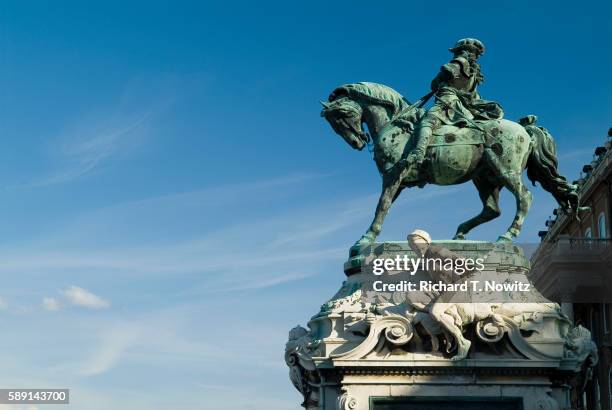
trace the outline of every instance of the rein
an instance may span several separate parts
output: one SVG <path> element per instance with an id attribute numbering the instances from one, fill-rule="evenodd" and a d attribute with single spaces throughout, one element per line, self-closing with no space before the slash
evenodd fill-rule
<path id="1" fill-rule="evenodd" d="M 369 133 L 368 132 L 364 132 L 364 134 L 366 137 L 366 146 L 369 153 L 373 153 L 374 149 L 373 139 Z"/>

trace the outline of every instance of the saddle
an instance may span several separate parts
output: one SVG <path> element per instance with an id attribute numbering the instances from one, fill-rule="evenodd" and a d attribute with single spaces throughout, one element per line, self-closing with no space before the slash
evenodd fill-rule
<path id="1" fill-rule="evenodd" d="M 425 174 L 429 174 L 434 182 L 441 185 L 453 184 L 463 180 L 461 178 L 468 178 L 471 172 L 477 165 L 479 161 L 474 161 L 474 147 L 485 146 L 485 137 L 484 132 L 472 127 L 459 127 L 451 125 L 443 125 L 435 129 L 427 149 L 425 165 L 423 170 Z"/>
<path id="2" fill-rule="evenodd" d="M 479 130 L 472 127 L 458 127 L 451 125 L 443 125 L 435 129 L 429 143 L 428 147 L 456 145 L 481 145 L 485 143 L 485 138 L 482 131 Z"/>

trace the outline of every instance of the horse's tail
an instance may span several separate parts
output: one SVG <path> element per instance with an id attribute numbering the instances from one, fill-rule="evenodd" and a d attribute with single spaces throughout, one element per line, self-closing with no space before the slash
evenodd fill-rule
<path id="1" fill-rule="evenodd" d="M 535 125 L 537 118 L 534 114 L 521 119 L 520 123 L 526 130 L 531 137 L 532 141 L 532 147 L 527 164 L 527 175 L 533 184 L 539 182 L 545 190 L 551 193 L 559 204 L 566 212 L 575 214 L 578 211 L 579 201 L 576 185 L 568 183 L 565 177 L 559 174 L 555 142 L 550 134 L 545 128 Z"/>

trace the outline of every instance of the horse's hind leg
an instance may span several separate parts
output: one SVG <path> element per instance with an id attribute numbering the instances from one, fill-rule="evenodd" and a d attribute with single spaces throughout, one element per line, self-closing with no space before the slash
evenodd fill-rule
<path id="1" fill-rule="evenodd" d="M 481 178 L 475 178 L 473 182 L 478 190 L 479 196 L 483 204 L 483 209 L 478 215 L 460 224 L 453 239 L 464 239 L 464 237 L 470 230 L 499 216 L 501 213 L 499 206 L 499 194 L 500 188 L 492 183 Z"/>
<path id="2" fill-rule="evenodd" d="M 527 189 L 524 184 L 520 173 L 516 173 L 506 177 L 506 187 L 512 192 L 516 199 L 516 208 L 517 208 L 514 220 L 504 235 L 500 236 L 498 240 L 500 242 L 510 241 L 519 235 L 523 224 L 532 202 L 532 194 Z"/>

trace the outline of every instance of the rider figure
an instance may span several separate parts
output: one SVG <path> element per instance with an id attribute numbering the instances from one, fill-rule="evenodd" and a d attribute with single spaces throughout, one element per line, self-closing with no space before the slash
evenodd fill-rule
<path id="1" fill-rule="evenodd" d="M 476 88 L 484 79 L 477 60 L 485 51 L 484 44 L 480 41 L 472 38 L 460 39 L 453 48 L 449 49 L 454 55 L 452 60 L 441 67 L 440 71 L 431 83 L 431 89 L 435 96 L 435 103 L 427 112 L 420 122 L 415 134 L 416 142 L 407 159 L 408 163 L 415 163 L 419 170 L 424 161 L 426 150 L 434 130 L 441 125 L 453 125 L 461 127 L 469 126 L 472 120 L 499 119 L 503 117 L 503 111 L 499 103 L 481 100 Z"/>

